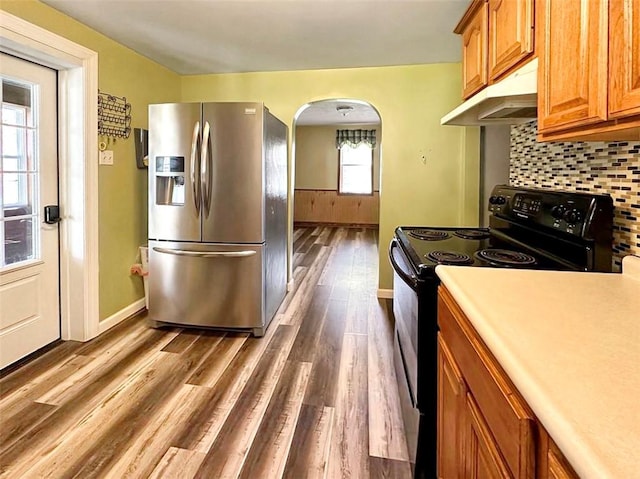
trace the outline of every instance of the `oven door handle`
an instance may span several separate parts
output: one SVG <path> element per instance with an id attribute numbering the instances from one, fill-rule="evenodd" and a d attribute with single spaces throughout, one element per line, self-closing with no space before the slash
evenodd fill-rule
<path id="1" fill-rule="evenodd" d="M 393 268 L 403 281 L 415 291 L 417 290 L 418 282 L 417 277 L 404 271 L 401 266 L 397 263 L 393 255 L 393 250 L 399 247 L 397 240 L 394 238 L 390 243 L 388 252 L 389 258 Z"/>

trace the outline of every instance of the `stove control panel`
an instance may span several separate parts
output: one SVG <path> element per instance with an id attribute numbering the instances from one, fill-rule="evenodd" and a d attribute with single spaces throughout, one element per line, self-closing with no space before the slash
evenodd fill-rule
<path id="1" fill-rule="evenodd" d="M 538 215 L 541 211 L 542 203 L 542 198 L 538 196 L 520 193 L 514 195 L 512 207 L 513 211 L 519 212 L 525 215 L 534 216 Z"/>
<path id="2" fill-rule="evenodd" d="M 603 221 L 611 221 L 613 207 L 611 198 L 607 195 L 597 195 L 573 192 L 513 187 L 502 185 L 495 187 L 489 201 L 489 211 L 497 217 L 505 218 L 513 222 L 534 227 L 541 226 L 575 236 L 589 238 L 591 229 Z"/>

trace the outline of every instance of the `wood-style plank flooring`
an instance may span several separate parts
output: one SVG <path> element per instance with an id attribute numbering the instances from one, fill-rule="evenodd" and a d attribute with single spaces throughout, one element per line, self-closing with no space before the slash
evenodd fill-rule
<path id="1" fill-rule="evenodd" d="M 377 234 L 374 230 L 319 227 L 294 230 L 294 289 L 287 296 L 263 339 L 251 338 L 248 334 L 173 328 L 151 329 L 141 315 L 130 319 L 88 343 L 65 342 L 12 371 L 0 374 L 0 478 L 289 478 L 410 478 L 392 358 L 392 331 L 388 302 L 376 298 L 378 263 Z"/>

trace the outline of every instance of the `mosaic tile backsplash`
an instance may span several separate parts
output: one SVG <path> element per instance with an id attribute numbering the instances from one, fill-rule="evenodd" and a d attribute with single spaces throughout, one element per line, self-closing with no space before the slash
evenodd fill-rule
<path id="1" fill-rule="evenodd" d="M 542 143 L 536 142 L 537 122 L 534 121 L 520 125 L 511 126 L 510 183 L 515 186 L 546 188 L 610 194 L 614 201 L 614 220 L 613 269 L 619 272 L 622 257 L 631 254 L 640 255 L 640 141 L 618 142 L 562 142 Z"/>

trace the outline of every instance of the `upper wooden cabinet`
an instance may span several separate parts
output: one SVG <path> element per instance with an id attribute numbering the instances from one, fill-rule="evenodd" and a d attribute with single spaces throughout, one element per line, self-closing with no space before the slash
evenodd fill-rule
<path id="1" fill-rule="evenodd" d="M 593 140 L 640 139 L 640 0 L 537 0 L 537 43 L 539 62 L 538 85 L 538 122 L 539 140 Z"/>
<path id="2" fill-rule="evenodd" d="M 475 1 L 465 15 L 460 23 L 465 25 L 461 30 L 456 29 L 456 33 L 461 33 L 463 46 L 462 54 L 463 60 L 463 98 L 468 98 L 487 85 L 487 69 L 488 7 L 485 1 Z"/>
<path id="3" fill-rule="evenodd" d="M 610 80 L 609 87 L 609 118 L 619 118 L 627 116 L 640 114 L 640 0 L 615 0 L 610 2 L 609 9 L 609 17 L 610 33 L 609 48 L 610 52 L 609 59 Z"/>
<path id="4" fill-rule="evenodd" d="M 534 52 L 534 0 L 489 0 L 488 6 L 489 10 L 489 78 L 490 82 L 498 80 Z"/>
<path id="5" fill-rule="evenodd" d="M 462 35 L 463 53 L 463 99 L 468 98 L 486 86 L 501 79 L 530 57 L 534 51 L 534 0 L 473 0 L 454 32 Z"/>
<path id="6" fill-rule="evenodd" d="M 539 31 L 538 131 L 547 132 L 579 125 L 586 125 L 607 119 L 607 49 L 608 37 L 606 0 L 538 0 Z"/>

